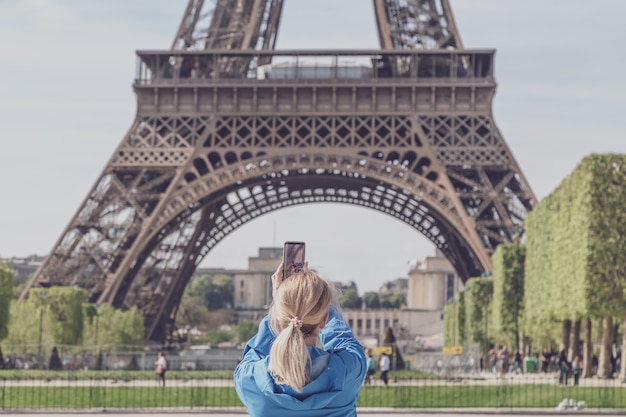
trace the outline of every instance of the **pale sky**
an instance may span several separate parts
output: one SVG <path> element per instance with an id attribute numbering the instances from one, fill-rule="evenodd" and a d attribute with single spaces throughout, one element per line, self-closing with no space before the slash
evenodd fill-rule
<path id="1" fill-rule="evenodd" d="M 132 85 L 135 72 L 135 50 L 170 48 L 187 0 L 0 0 L 0 235 L 0 258 L 50 252 L 133 122 L 136 108 Z M 450 0 L 464 46 L 469 49 L 496 49 L 496 79 L 498 86 L 494 104 L 495 120 L 536 196 L 542 200 L 571 172 L 584 156 L 593 153 L 625 153 L 626 70 L 626 0 Z M 433 255 L 435 247 L 415 230 L 397 220 L 370 209 L 338 204 L 316 204 L 278 210 L 248 223 L 224 239 L 202 262 L 205 267 L 247 268 L 248 257 L 257 255 L 259 247 L 280 246 L 284 240 L 305 240 L 310 264 L 333 280 L 357 282 L 360 292 L 376 290 L 386 281 L 407 276 L 409 261 Z M 278 49 L 378 49 L 372 2 L 366 0 L 286 0 L 277 43 Z"/>

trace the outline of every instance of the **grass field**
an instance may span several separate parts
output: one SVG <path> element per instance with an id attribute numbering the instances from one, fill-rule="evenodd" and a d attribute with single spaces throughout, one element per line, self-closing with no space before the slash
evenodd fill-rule
<path id="1" fill-rule="evenodd" d="M 232 385 L 232 371 L 168 371 L 165 387 L 159 385 L 152 372 L 130 371 L 0 371 L 0 410 L 34 409 L 141 408 L 178 408 L 185 409 L 242 406 Z M 528 381 L 515 383 L 504 381 L 491 383 L 445 380 L 431 375 L 399 375 L 386 387 L 379 382 L 363 387 L 357 402 L 357 407 L 418 408 L 553 408 L 565 397 L 585 402 L 588 409 L 626 409 L 626 391 L 618 381 L 592 386 L 564 386 L 552 383 L 535 383 Z"/>

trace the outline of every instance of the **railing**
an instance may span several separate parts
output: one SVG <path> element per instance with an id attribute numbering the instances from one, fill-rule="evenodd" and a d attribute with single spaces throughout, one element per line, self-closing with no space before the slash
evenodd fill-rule
<path id="1" fill-rule="evenodd" d="M 445 367 L 431 372 L 409 370 L 393 371 L 386 386 L 376 374 L 370 383 L 362 387 L 357 403 L 358 408 L 433 409 L 460 408 L 527 409 L 554 409 L 567 403 L 567 407 L 584 407 L 587 412 L 602 412 L 626 408 L 626 391 L 622 382 L 617 379 L 581 378 L 574 384 L 573 376 L 568 376 L 566 384 L 560 380 L 560 371 L 495 374 L 487 371 Z M 232 370 L 212 371 L 193 371 L 173 370 L 167 371 L 164 386 L 151 371 L 96 371 L 0 370 L 0 410 L 18 410 L 100 409 L 174 409 L 181 410 L 238 409 L 242 407 L 233 386 Z"/>
<path id="2" fill-rule="evenodd" d="M 286 81 L 311 83 L 316 81 L 330 81 L 361 80 L 365 82 L 405 79 L 414 81 L 426 81 L 436 79 L 442 81 L 493 82 L 493 50 L 452 50 L 416 51 L 376 50 L 338 51 L 244 51 L 211 50 L 207 51 L 137 51 L 138 60 L 136 82 L 137 86 L 166 84 L 195 85 L 207 85 L 219 82 L 249 82 L 262 83 Z"/>

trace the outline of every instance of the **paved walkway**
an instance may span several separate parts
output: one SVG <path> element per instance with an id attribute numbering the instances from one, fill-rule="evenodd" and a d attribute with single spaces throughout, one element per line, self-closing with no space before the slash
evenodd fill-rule
<path id="1" fill-rule="evenodd" d="M 551 409 L 534 409 L 527 411 L 500 409 L 473 409 L 469 410 L 447 409 L 428 410 L 412 409 L 391 409 L 387 410 L 381 409 L 370 410 L 366 409 L 358 409 L 358 416 L 377 417 L 387 417 L 393 415 L 419 417 L 436 417 L 449 415 L 457 417 L 475 417 L 499 415 L 505 415 L 509 417 L 523 417 L 545 415 L 556 415 L 563 416 L 582 415 L 621 416 L 626 415 L 626 410 L 603 412 L 595 410 L 587 412 L 583 411 L 558 411 Z M 92 417 L 96 415 L 114 415 L 118 417 L 162 417 L 185 416 L 195 417 L 199 414 L 215 417 L 244 417 L 248 415 L 242 410 L 205 410 L 194 412 L 182 412 L 174 409 L 170 413 L 159 410 L 154 412 L 144 411 L 138 412 L 126 411 L 95 410 L 91 412 L 76 412 L 70 411 L 47 413 L 49 412 L 16 412 L 14 415 L 27 416 L 63 417 L 67 416 L 78 417 Z M 11 412 L 0 411 L 0 415 L 13 415 Z"/>

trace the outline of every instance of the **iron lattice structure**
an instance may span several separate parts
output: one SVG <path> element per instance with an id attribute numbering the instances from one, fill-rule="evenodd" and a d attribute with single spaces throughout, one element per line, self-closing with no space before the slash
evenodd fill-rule
<path id="1" fill-rule="evenodd" d="M 135 88 L 138 106 L 136 119 L 91 190 L 22 296 L 35 286 L 76 285 L 88 290 L 88 301 L 126 308 L 137 305 L 144 313 L 148 340 L 163 341 L 171 326 L 184 289 L 199 263 L 224 237 L 252 219 L 283 207 L 320 202 L 333 202 L 365 206 L 400 219 L 427 237 L 448 257 L 463 280 L 491 271 L 490 255 L 498 244 L 513 240 L 536 200 L 494 121 L 491 107 L 496 85 L 493 72 L 494 50 L 464 50 L 447 0 L 373 0 L 381 49 L 352 51 L 313 50 L 279 51 L 274 49 L 283 0 L 190 0 L 171 49 L 162 51 L 139 51 Z"/>

